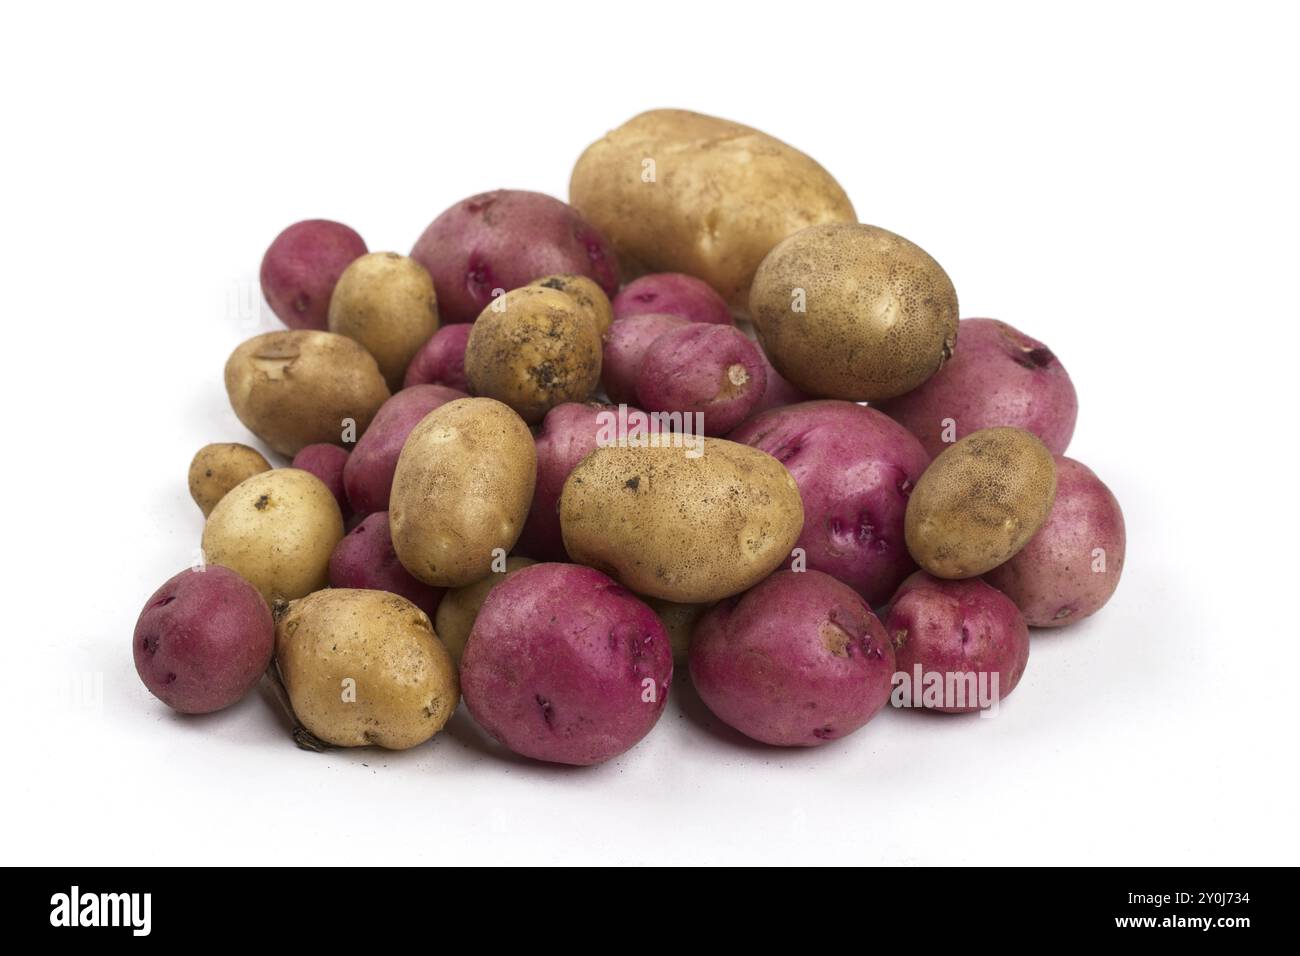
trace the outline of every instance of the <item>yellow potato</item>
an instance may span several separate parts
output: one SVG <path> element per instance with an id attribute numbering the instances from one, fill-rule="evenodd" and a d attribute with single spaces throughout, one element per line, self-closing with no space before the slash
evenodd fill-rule
<path id="1" fill-rule="evenodd" d="M 488 576 L 496 553 L 507 554 L 517 541 L 530 506 L 536 479 L 536 448 L 527 426 L 509 407 L 493 399 L 480 397 L 452 401 L 430 412 L 411 430 L 398 459 L 389 503 L 390 525 L 394 548 L 403 566 L 415 577 L 433 586 L 460 587 Z"/>
<path id="2" fill-rule="evenodd" d="M 570 184 L 570 203 L 612 242 L 625 273 L 684 272 L 708 282 L 740 313 L 748 307 L 749 285 L 762 258 L 782 239 L 812 224 L 857 220 L 848 196 L 831 175 L 810 157 L 761 131 L 722 119 L 682 110 L 661 109 L 642 113 L 587 148 L 574 167 Z"/>
<path id="3" fill-rule="evenodd" d="M 434 284 L 427 270 L 413 259 L 391 252 L 379 252 L 362 256 L 351 263 L 340 277 L 330 299 L 328 315 L 329 330 L 356 340 L 374 357 L 390 389 L 395 392 L 401 388 L 406 370 L 412 358 L 438 329 L 439 321 Z"/>
<path id="4" fill-rule="evenodd" d="M 435 628 L 458 666 L 478 613 L 491 590 L 515 572 L 538 562 L 524 557 L 510 557 L 506 559 L 504 572 L 494 572 L 481 580 L 447 592 L 439 603 L 436 613 Z"/>
<path id="5" fill-rule="evenodd" d="M 709 606 L 702 604 L 682 604 L 655 598 L 647 598 L 646 602 L 657 614 L 669 635 L 675 667 L 684 667 L 687 661 L 692 634 L 695 624 Z"/>
<path id="6" fill-rule="evenodd" d="M 542 277 L 531 282 L 528 286 L 548 288 L 563 292 L 576 302 L 596 323 L 602 338 L 613 321 L 612 304 L 600 285 L 588 277 L 575 274 L 557 274 Z"/>
<path id="7" fill-rule="evenodd" d="M 188 484 L 191 496 L 206 518 L 226 493 L 248 477 L 271 469 L 271 465 L 259 452 L 249 446 L 237 443 L 216 443 L 206 445 L 197 452 L 192 460 L 188 474 Z"/>
<path id="8" fill-rule="evenodd" d="M 575 561 L 602 570 L 639 594 L 680 603 L 708 603 L 741 592 L 766 577 L 788 558 L 804 523 L 802 503 L 794 480 L 780 462 L 760 450 L 719 439 L 705 438 L 702 454 L 666 443 L 597 448 L 574 469 L 564 485 L 559 505 L 564 546 Z"/>

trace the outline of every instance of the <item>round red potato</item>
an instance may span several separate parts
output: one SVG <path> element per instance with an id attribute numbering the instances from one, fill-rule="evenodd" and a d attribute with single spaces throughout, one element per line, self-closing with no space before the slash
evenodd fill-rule
<path id="1" fill-rule="evenodd" d="M 946 713 L 964 713 L 992 706 L 1012 692 L 1023 674 L 1029 655 L 1029 634 L 1025 621 L 1012 600 L 978 578 L 954 580 L 936 578 L 920 570 L 904 581 L 892 601 L 884 623 L 895 653 L 898 672 L 908 675 L 913 703 Z M 931 701 L 924 697 L 925 674 L 942 675 L 943 689 Z M 922 676 L 921 687 L 916 683 L 917 666 Z"/>
<path id="2" fill-rule="evenodd" d="M 644 353 L 636 380 L 636 392 L 639 406 L 647 412 L 670 412 L 703 416 L 703 435 L 724 436 L 748 416 L 767 389 L 766 366 L 759 346 L 734 327 L 699 323 L 689 323 L 682 327 L 671 329 L 655 339 Z"/>
<path id="3" fill-rule="evenodd" d="M 462 695 L 474 719 L 490 734 L 514 752 L 534 759 L 576 765 L 597 764 L 627 751 L 649 732 L 663 712 L 672 675 L 672 653 L 668 636 L 658 617 L 648 606 L 604 574 L 580 565 L 548 563 L 529 566 L 509 575 L 491 590 L 476 619 L 462 658 L 460 675 Z"/>
<path id="4" fill-rule="evenodd" d="M 895 657 L 883 626 L 856 591 L 818 571 L 779 571 L 742 595 L 719 602 L 695 624 L 688 654 L 691 680 L 706 705 L 719 719 L 753 739 L 779 746 L 816 746 L 847 735 L 867 723 L 889 700 Z"/>
<path id="5" fill-rule="evenodd" d="M 776 408 L 751 418 L 730 434 L 729 439 L 757 448 L 780 460 L 797 482 L 806 518 L 796 547 L 805 549 L 808 567 L 829 574 L 856 589 L 873 607 L 884 603 L 916 565 L 907 549 L 903 525 L 910 494 L 930 460 L 916 438 L 882 413 L 849 401 L 823 400 Z"/>
<path id="6" fill-rule="evenodd" d="M 612 403 L 634 405 L 637 401 L 637 378 L 647 351 L 653 342 L 668 331 L 688 325 L 688 321 L 677 316 L 652 314 L 634 316 L 613 323 L 605 334 L 602 359 L 601 378 L 606 394 Z"/>
<path id="7" fill-rule="evenodd" d="M 410 255 L 428 270 L 434 281 L 440 318 L 443 323 L 473 322 L 492 299 L 496 288 L 508 292 L 547 275 L 578 274 L 595 280 L 610 297 L 617 291 L 619 271 L 615 254 L 607 240 L 569 205 L 548 195 L 520 190 L 500 190 L 479 194 L 459 202 L 438 216 L 418 239 Z"/>
<path id="8" fill-rule="evenodd" d="M 681 273 L 656 273 L 639 277 L 625 286 L 612 300 L 613 316 L 615 321 L 636 315 L 649 314 L 663 314 L 674 315 L 691 322 L 733 325 L 733 318 L 725 299 L 703 280 Z"/>
<path id="9" fill-rule="evenodd" d="M 202 569 L 187 569 L 172 577 L 152 595 L 139 616 L 133 636 L 134 659 L 139 676 L 150 692 L 165 704 L 180 713 L 200 714 L 219 710 L 238 702 L 257 682 L 269 664 L 274 647 L 274 626 L 269 608 L 257 590 L 235 572 L 222 566 L 210 565 Z"/>
<path id="10" fill-rule="evenodd" d="M 952 443 L 975 431 L 996 426 L 1014 426 L 1035 434 L 1053 454 L 1063 454 L 1072 436 L 1077 415 L 1077 398 L 1071 379 L 1059 360 L 1046 346 L 1001 321 L 977 318 L 961 320 L 953 356 L 930 378 L 914 390 L 896 398 L 872 404 L 914 433 L 933 458 Z"/>
<path id="11" fill-rule="evenodd" d="M 465 369 L 465 352 L 472 327 L 471 323 L 458 323 L 442 326 L 417 353 L 406 370 L 404 388 L 425 384 L 441 385 L 468 394 L 469 389 Z"/>
<path id="12" fill-rule="evenodd" d="M 1056 456 L 1057 496 L 1046 522 L 1013 558 L 984 575 L 984 580 L 1008 596 L 1018 606 L 1030 627 L 1060 627 L 1088 617 L 1106 604 L 1118 586 L 1125 559 L 1126 539 L 1124 519 L 1119 503 L 1108 487 L 1086 466 L 1068 457 Z"/>
<path id="13" fill-rule="evenodd" d="M 432 619 L 444 593 L 444 589 L 425 584 L 412 576 L 401 564 L 392 543 L 387 510 L 369 514 L 349 533 L 342 538 L 331 555 L 329 566 L 330 587 L 386 591 L 407 599 Z"/>
<path id="14" fill-rule="evenodd" d="M 336 445 L 325 443 L 318 443 L 305 446 L 292 459 L 291 467 L 306 471 L 314 475 L 324 483 L 334 496 L 339 506 L 341 514 L 346 522 L 352 511 L 345 491 L 343 476 L 349 457 L 348 451 Z"/>
<path id="15" fill-rule="evenodd" d="M 347 266 L 368 252 L 365 242 L 357 232 L 343 224 L 327 220 L 308 220 L 293 224 L 279 234 L 265 253 L 260 270 L 260 280 L 263 293 L 272 310 L 289 328 L 327 330 L 329 302 L 335 286 Z"/>

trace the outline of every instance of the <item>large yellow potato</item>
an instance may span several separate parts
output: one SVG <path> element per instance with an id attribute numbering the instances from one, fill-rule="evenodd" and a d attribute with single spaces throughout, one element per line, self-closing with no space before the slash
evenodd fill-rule
<path id="1" fill-rule="evenodd" d="M 291 457 L 308 444 L 323 443 L 343 444 L 345 431 L 354 431 L 353 439 L 360 437 L 390 392 L 375 360 L 357 341 L 334 333 L 310 330 L 268 332 L 251 338 L 236 348 L 225 365 L 225 385 L 233 408 L 242 423 L 278 453 Z"/>
<path id="2" fill-rule="evenodd" d="M 536 448 L 528 426 L 509 407 L 491 398 L 453 400 L 429 413 L 411 430 L 398 459 L 389 502 L 390 526 L 394 548 L 403 566 L 415 577 L 434 586 L 460 587 L 488 576 L 496 549 L 508 554 L 520 534 L 531 503 L 536 479 Z"/>
<path id="3" fill-rule="evenodd" d="M 684 272 L 710 283 L 738 313 L 747 310 L 750 283 L 761 260 L 782 239 L 812 224 L 857 220 L 848 196 L 832 176 L 809 156 L 760 131 L 722 119 L 682 110 L 661 109 L 642 113 L 587 148 L 574 167 L 570 184 L 570 203 L 611 241 L 628 276 L 644 272 Z"/>
<path id="4" fill-rule="evenodd" d="M 330 556 L 345 532 L 338 503 L 327 486 L 315 476 L 301 469 L 283 468 L 263 472 L 246 479 L 222 497 L 207 519 L 201 540 L 205 561 L 233 569 L 256 587 L 268 603 L 299 598 L 327 586 Z"/>
<path id="5" fill-rule="evenodd" d="M 390 389 L 395 391 L 401 388 L 406 370 L 413 357 L 438 329 L 439 321 L 434 284 L 426 269 L 413 259 L 391 252 L 370 253 L 352 262 L 340 277 L 331 296 L 328 314 L 329 330 L 356 340 L 374 357 Z"/>
<path id="6" fill-rule="evenodd" d="M 669 443 L 603 447 L 591 453 L 569 474 L 559 502 L 564 545 L 573 559 L 609 574 L 637 593 L 679 603 L 711 602 L 747 590 L 787 560 L 803 526 L 803 506 L 794 480 L 778 460 L 757 449 L 716 438 L 703 439 L 703 453 L 698 455 Z"/>
<path id="7" fill-rule="evenodd" d="M 291 603 L 276 624 L 276 664 L 295 715 L 308 732 L 326 743 L 346 747 L 374 745 L 399 751 L 423 743 L 443 728 L 459 703 L 459 684 L 455 666 L 424 612 L 401 596 L 377 590 L 328 589 Z"/>

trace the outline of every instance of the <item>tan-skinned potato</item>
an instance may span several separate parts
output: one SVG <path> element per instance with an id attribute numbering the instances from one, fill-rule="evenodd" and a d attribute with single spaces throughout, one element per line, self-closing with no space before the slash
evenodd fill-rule
<path id="1" fill-rule="evenodd" d="M 394 548 L 403 566 L 417 579 L 438 587 L 461 587 L 490 575 L 494 558 L 510 552 L 521 532 L 530 506 L 536 479 L 536 447 L 527 425 L 509 407 L 488 397 L 453 400 L 428 413 L 409 434 L 398 459 L 389 501 L 390 527 Z"/>
<path id="2" fill-rule="evenodd" d="M 319 443 L 344 444 L 344 435 L 350 431 L 358 438 L 391 394 L 375 360 L 357 341 L 325 331 L 296 330 L 265 333 L 247 340 L 235 349 L 225 365 L 225 384 L 232 407 L 242 423 L 276 452 L 291 457 L 307 445 Z"/>
<path id="3" fill-rule="evenodd" d="M 599 333 L 603 337 L 613 320 L 613 310 L 611 301 L 598 284 L 588 277 L 571 273 L 545 276 L 531 282 L 528 286 L 547 288 L 562 292 L 567 295 L 581 307 L 596 323 Z"/>
<path id="4" fill-rule="evenodd" d="M 271 466 L 260 452 L 246 445 L 238 443 L 214 443 L 203 446 L 195 455 L 190 464 L 188 475 L 188 485 L 191 496 L 206 518 L 224 495 L 241 482 L 252 475 L 270 470 Z"/>
<path id="5" fill-rule="evenodd" d="M 481 580 L 447 592 L 438 606 L 435 619 L 436 630 L 458 666 L 480 608 L 493 588 L 519 570 L 537 563 L 533 560 L 525 557 L 508 557 L 505 562 L 505 570 L 501 572 L 494 571 Z"/>
<path id="6" fill-rule="evenodd" d="M 727 120 L 683 110 L 659 109 L 640 114 L 588 147 L 576 163 L 570 182 L 570 203 L 612 242 L 628 279 L 645 272 L 682 272 L 706 281 L 727 300 L 733 311 L 743 313 L 748 307 L 749 288 L 756 268 L 770 249 L 787 236 L 817 223 L 857 221 L 853 206 L 836 180 L 809 156 L 763 132 Z"/>
<path id="7" fill-rule="evenodd" d="M 330 299 L 328 321 L 329 331 L 355 339 L 374 357 L 391 391 L 402 388 L 405 372 L 413 357 L 438 329 L 439 321 L 434 284 L 426 269 L 413 259 L 391 252 L 379 252 L 362 256 L 350 264 L 341 276 Z"/>
<path id="8" fill-rule="evenodd" d="M 325 743 L 343 747 L 375 745 L 392 750 L 408 749 L 426 741 L 443 728 L 459 702 L 459 685 L 455 665 L 424 612 L 402 597 L 378 590 L 327 589 L 290 603 L 279 615 L 276 626 L 276 664 L 295 715 L 309 733 Z"/>

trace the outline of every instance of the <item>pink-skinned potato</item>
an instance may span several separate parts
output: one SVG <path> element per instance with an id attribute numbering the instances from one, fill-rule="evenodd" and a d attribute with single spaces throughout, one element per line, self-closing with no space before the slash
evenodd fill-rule
<path id="1" fill-rule="evenodd" d="M 528 191 L 503 189 L 471 196 L 443 212 L 425 229 L 410 254 L 428 270 L 434 281 L 440 316 L 443 323 L 473 322 L 493 298 L 494 290 L 512 291 L 540 277 L 557 274 L 576 274 L 592 278 L 609 297 L 617 291 L 619 271 L 613 248 L 604 237 L 569 205 L 549 195 Z"/>
<path id="2" fill-rule="evenodd" d="M 173 576 L 150 597 L 138 619 L 133 636 L 133 651 L 137 672 L 149 692 L 177 712 L 195 714 L 214 712 L 238 702 L 256 683 L 269 665 L 274 648 L 274 625 L 269 607 L 257 590 L 233 570 L 211 564 L 201 569 L 188 569 Z"/>
<path id="3" fill-rule="evenodd" d="M 329 304 L 334 288 L 342 274 L 351 263 L 369 252 L 360 234 L 344 224 L 327 220 L 307 220 L 290 225 L 278 235 L 266 251 L 260 268 L 260 281 L 263 293 L 273 312 L 291 329 L 327 330 Z"/>
<path id="4" fill-rule="evenodd" d="M 343 537 L 333 551 L 329 564 L 329 582 L 331 587 L 383 591 L 399 595 L 412 603 L 432 619 L 437 611 L 444 589 L 425 584 L 412 576 L 401 564 L 392 543 L 387 510 L 369 514 L 350 532 Z"/>
<path id="5" fill-rule="evenodd" d="M 339 446 L 327 443 L 316 443 L 304 447 L 293 457 L 291 467 L 306 471 L 314 475 L 322 481 L 335 497 L 345 522 L 352 513 L 345 490 L 343 476 L 349 457 L 348 451 Z"/>
<path id="6" fill-rule="evenodd" d="M 417 353 L 406 370 L 403 388 L 426 384 L 441 385 L 468 394 L 469 388 L 464 366 L 466 348 L 472 327 L 470 323 L 457 323 L 441 327 Z"/>
<path id="7" fill-rule="evenodd" d="M 689 648 L 690 678 L 705 704 L 723 722 L 755 740 L 778 746 L 815 746 L 843 737 L 867 723 L 889 701 L 895 657 L 883 625 L 857 593 L 831 576 L 815 571 L 779 571 L 744 594 L 719 602 L 696 622 Z"/>
<path id="8" fill-rule="evenodd" d="M 874 607 L 884 603 L 916 565 L 906 546 L 904 523 L 909 494 L 930 461 L 916 437 L 878 411 L 848 401 L 824 400 L 796 404 L 767 411 L 748 420 L 729 435 L 730 439 L 759 449 L 780 460 L 796 481 L 804 508 L 804 524 L 797 545 L 806 552 L 808 568 L 825 572 L 852 587 Z"/>
<path id="9" fill-rule="evenodd" d="M 688 320 L 669 315 L 646 314 L 615 321 L 605 334 L 602 358 L 601 381 L 607 396 L 613 404 L 635 405 L 637 401 L 637 377 L 647 350 L 656 339 L 670 330 L 685 326 Z"/>
<path id="10" fill-rule="evenodd" d="M 344 486 L 352 508 L 358 515 L 387 510 L 397 462 L 407 437 L 417 424 L 431 411 L 449 402 L 468 397 L 463 393 L 442 385 L 417 385 L 399 391 L 381 406 L 370 426 L 357 443 L 343 471 Z"/>
<path id="11" fill-rule="evenodd" d="M 1030 646 L 1027 624 L 1012 600 L 980 579 L 940 579 L 919 570 L 899 586 L 884 620 L 899 671 L 910 676 L 913 702 L 944 713 L 964 713 L 981 709 L 981 693 L 985 694 L 984 704 L 1007 697 L 1019 683 L 1027 663 Z M 923 698 L 925 675 L 942 674 L 944 690 L 931 701 Z M 923 685 L 917 688 L 915 678 L 919 666 Z"/>
<path id="12" fill-rule="evenodd" d="M 614 320 L 618 320 L 641 314 L 673 314 L 690 322 L 734 325 L 730 309 L 725 299 L 703 280 L 681 273 L 654 273 L 639 277 L 622 288 L 612 301 Z"/>
<path id="13" fill-rule="evenodd" d="M 1126 542 L 1125 525 L 1120 505 L 1110 489 L 1086 466 L 1068 457 L 1056 456 L 1057 494 L 1048 519 L 1013 558 L 983 576 L 987 582 L 1008 596 L 1019 607 L 1030 627 L 1060 627 L 1088 617 L 1107 603 L 1118 586 L 1125 560 Z"/>
<path id="14" fill-rule="evenodd" d="M 672 653 L 668 636 L 657 615 L 642 601 L 602 573 L 582 565 L 542 563 L 514 572 L 492 589 L 477 616 L 461 662 L 461 690 L 471 714 L 486 731 L 513 752 L 539 760 L 575 765 L 599 764 L 628 750 L 650 732 L 662 713 L 672 677 Z"/>
<path id="15" fill-rule="evenodd" d="M 638 405 L 647 412 L 667 412 L 702 417 L 704 435 L 724 436 L 749 415 L 762 397 L 767 387 L 766 366 L 759 346 L 734 327 L 703 323 L 689 323 L 685 326 L 669 330 L 654 340 L 645 352 L 636 381 Z"/>
<path id="16" fill-rule="evenodd" d="M 872 404 L 916 434 L 932 458 L 941 453 L 949 444 L 977 430 L 999 426 L 1014 426 L 1034 433 L 1055 456 L 1065 453 L 1073 433 L 1078 410 L 1076 392 L 1067 371 L 1049 348 L 1005 323 L 984 317 L 960 320 L 954 354 L 936 373 L 918 387 L 901 396 Z"/>
<path id="17" fill-rule="evenodd" d="M 755 408 L 751 412 L 752 416 L 768 410 L 812 400 L 811 396 L 796 387 L 778 373 L 760 347 L 760 353 L 765 364 L 767 385 Z"/>

